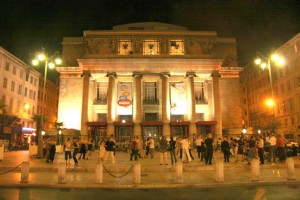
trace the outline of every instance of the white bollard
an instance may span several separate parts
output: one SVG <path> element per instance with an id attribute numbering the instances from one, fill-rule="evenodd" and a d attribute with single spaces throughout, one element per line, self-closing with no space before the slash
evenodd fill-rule
<path id="1" fill-rule="evenodd" d="M 66 183 L 66 166 L 65 162 L 59 162 L 58 171 L 58 182 L 59 184 L 63 184 Z"/>
<path id="2" fill-rule="evenodd" d="M 24 161 L 22 162 L 21 171 L 21 181 L 19 182 L 24 183 L 28 183 L 29 181 L 29 163 L 28 161 Z"/>
<path id="3" fill-rule="evenodd" d="M 134 183 L 136 184 L 140 184 L 141 182 L 141 166 L 139 161 L 138 163 L 134 164 L 134 174 L 133 172 L 134 176 Z"/>
<path id="4" fill-rule="evenodd" d="M 96 175 L 96 183 L 102 184 L 103 182 L 103 165 L 101 164 L 97 164 L 96 167 L 96 171 L 95 169 Z"/>
<path id="5" fill-rule="evenodd" d="M 287 179 L 290 180 L 295 180 L 296 178 L 295 174 L 294 159 L 292 158 L 287 158 L 286 161 L 287 175 Z"/>
<path id="6" fill-rule="evenodd" d="M 183 175 L 182 177 L 183 173 L 183 166 L 182 162 L 177 162 L 176 165 L 176 182 L 178 183 L 182 183 L 183 181 Z"/>
<path id="7" fill-rule="evenodd" d="M 224 182 L 224 161 L 222 160 L 217 160 L 216 165 L 216 181 L 219 182 Z"/>
<path id="8" fill-rule="evenodd" d="M 252 159 L 251 162 L 251 181 L 259 181 L 260 179 L 260 175 L 259 164 L 259 160 L 257 159 Z"/>

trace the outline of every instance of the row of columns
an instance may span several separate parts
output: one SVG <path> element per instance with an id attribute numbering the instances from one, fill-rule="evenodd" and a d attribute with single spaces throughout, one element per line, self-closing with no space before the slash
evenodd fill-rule
<path id="1" fill-rule="evenodd" d="M 141 86 L 142 74 L 140 73 L 133 73 L 134 81 L 134 97 L 133 105 L 134 111 L 133 115 L 134 129 L 134 136 L 141 136 L 142 107 L 141 94 L 142 84 Z M 163 131 L 163 135 L 171 135 L 170 126 L 170 106 L 169 81 L 170 73 L 161 73 L 162 85 L 162 111 Z M 114 94 L 116 93 L 115 88 L 117 74 L 114 72 L 107 74 L 108 78 L 107 108 L 107 133 L 111 134 L 115 133 L 113 121 L 114 122 L 115 117 L 115 103 Z M 213 89 L 214 119 L 217 123 L 215 130 L 215 132 L 218 137 L 222 135 L 222 116 L 220 98 L 219 83 L 220 73 L 214 73 L 211 75 L 213 82 Z M 188 84 L 189 91 L 188 96 L 188 108 L 190 112 L 188 116 L 190 122 L 189 129 L 189 137 L 196 133 L 196 113 L 194 83 L 194 77 L 197 75 L 193 72 L 187 72 Z M 87 134 L 87 127 L 86 122 L 88 121 L 89 79 L 91 75 L 88 73 L 83 73 L 83 84 L 82 105 L 81 128 L 82 135 Z"/>

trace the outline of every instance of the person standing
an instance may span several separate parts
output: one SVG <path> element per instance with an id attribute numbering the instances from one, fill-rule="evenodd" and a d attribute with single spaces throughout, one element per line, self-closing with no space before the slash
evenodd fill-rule
<path id="1" fill-rule="evenodd" d="M 93 148 L 94 142 L 94 140 L 93 139 L 89 139 L 91 140 L 87 143 L 88 149 L 88 156 L 91 157 L 92 155 Z"/>
<path id="2" fill-rule="evenodd" d="M 251 160 L 256 158 L 256 140 L 254 136 L 251 136 L 249 142 L 248 140 L 249 151 L 248 153 L 249 159 L 248 163 L 249 165 Z"/>
<path id="3" fill-rule="evenodd" d="M 149 158 L 148 157 L 150 150 L 150 137 L 147 137 L 145 145 L 146 147 L 145 158 Z"/>
<path id="4" fill-rule="evenodd" d="M 85 160 L 86 152 L 87 151 L 86 148 L 86 142 L 85 141 L 81 141 L 79 142 L 80 148 L 79 154 L 80 153 L 78 160 L 80 160 L 83 155 L 83 160 Z"/>
<path id="5" fill-rule="evenodd" d="M 286 157 L 286 152 L 285 143 L 285 139 L 280 135 L 277 141 L 278 149 L 278 153 L 279 161 L 285 161 Z"/>
<path id="6" fill-rule="evenodd" d="M 228 141 L 228 138 L 226 137 L 224 137 L 222 142 L 221 143 L 221 151 L 223 152 L 224 156 L 224 162 L 229 162 L 230 152 L 230 145 Z"/>
<path id="7" fill-rule="evenodd" d="M 149 142 L 150 143 L 149 146 L 149 152 L 152 159 L 154 157 L 155 147 L 155 143 L 152 137 L 150 137 Z"/>
<path id="8" fill-rule="evenodd" d="M 188 162 L 187 163 L 191 161 L 191 157 L 189 151 L 189 142 L 187 137 L 183 137 L 185 138 L 180 141 L 182 151 L 180 152 L 182 152 L 181 154 L 181 158 L 184 162 Z M 184 154 L 184 158 L 183 160 L 182 154 Z"/>
<path id="9" fill-rule="evenodd" d="M 66 165 L 69 166 L 70 164 L 70 160 L 72 156 L 71 153 L 71 143 L 70 138 L 67 138 L 67 140 L 64 146 L 65 155 Z"/>
<path id="10" fill-rule="evenodd" d="M 167 160 L 167 155 L 168 145 L 168 141 L 167 141 L 165 136 L 162 136 L 162 137 L 159 142 L 160 146 L 160 165 L 164 165 L 162 164 L 168 165 Z"/>
<path id="11" fill-rule="evenodd" d="M 106 142 L 102 141 L 101 140 L 99 150 L 98 161 L 104 161 L 105 157 L 106 157 L 106 152 L 105 143 Z"/>
<path id="12" fill-rule="evenodd" d="M 199 160 L 202 152 L 200 151 L 202 150 L 201 147 L 203 140 L 201 137 L 202 136 L 198 136 L 197 140 L 195 142 L 196 147 L 198 155 Z"/>
<path id="13" fill-rule="evenodd" d="M 73 158 L 75 165 L 78 165 L 79 163 L 77 157 L 78 152 L 79 154 L 79 144 L 77 139 L 75 137 L 73 140 L 73 147 L 74 149 L 73 154 Z"/>
<path id="14" fill-rule="evenodd" d="M 263 166 L 264 162 L 264 141 L 262 136 L 259 136 L 258 149 L 258 155 L 260 160 L 260 164 L 262 164 Z"/>
<path id="15" fill-rule="evenodd" d="M 206 158 L 205 160 L 206 164 L 212 165 L 213 153 L 213 144 L 214 142 L 212 138 L 212 134 L 210 132 L 207 136 L 206 140 L 205 138 L 206 154 Z"/>
<path id="16" fill-rule="evenodd" d="M 137 145 L 136 138 L 134 137 L 131 143 L 131 153 L 130 160 L 131 162 L 134 155 L 134 159 L 137 160 L 137 152 L 138 146 Z"/>
<path id="17" fill-rule="evenodd" d="M 271 161 L 275 162 L 276 160 L 276 147 L 277 141 L 276 137 L 272 134 L 268 141 L 270 145 L 269 148 L 269 156 L 268 161 L 271 162 Z"/>
<path id="18" fill-rule="evenodd" d="M 171 136 L 170 139 L 169 143 L 170 145 L 170 151 L 171 163 L 172 165 L 177 162 L 177 159 L 175 154 L 176 142 L 173 138 L 173 136 Z"/>
<path id="19" fill-rule="evenodd" d="M 107 154 L 106 155 L 108 158 L 108 154 L 110 156 L 113 164 L 115 164 L 115 145 L 114 138 L 112 136 L 109 138 L 110 139 L 106 141 L 105 145 Z M 105 160 L 107 160 L 106 158 Z"/>

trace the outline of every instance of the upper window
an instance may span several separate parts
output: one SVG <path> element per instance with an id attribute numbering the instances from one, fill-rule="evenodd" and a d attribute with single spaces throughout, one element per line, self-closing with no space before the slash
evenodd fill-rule
<path id="1" fill-rule="evenodd" d="M 133 54 L 132 41 L 130 40 L 120 40 L 118 46 L 118 54 L 121 55 L 129 55 Z"/>
<path id="2" fill-rule="evenodd" d="M 143 43 L 143 54 L 146 55 L 159 55 L 159 42 L 156 40 L 144 40 Z"/>
<path id="3" fill-rule="evenodd" d="M 106 104 L 107 102 L 107 94 L 108 86 L 108 82 L 98 82 L 97 84 L 96 95 L 94 101 L 95 104 Z"/>
<path id="4" fill-rule="evenodd" d="M 13 66 L 13 74 L 16 75 L 17 68 L 15 67 L 17 66 Z"/>
<path id="5" fill-rule="evenodd" d="M 8 71 L 9 71 L 10 65 L 9 61 L 8 63 L 7 61 L 5 64 L 5 70 Z"/>
<path id="6" fill-rule="evenodd" d="M 158 104 L 157 93 L 157 83 L 155 82 L 145 82 L 144 85 L 144 101 L 143 99 L 144 104 Z"/>
<path id="7" fill-rule="evenodd" d="M 169 43 L 169 54 L 172 55 L 184 55 L 184 41 L 180 40 L 171 40 Z"/>

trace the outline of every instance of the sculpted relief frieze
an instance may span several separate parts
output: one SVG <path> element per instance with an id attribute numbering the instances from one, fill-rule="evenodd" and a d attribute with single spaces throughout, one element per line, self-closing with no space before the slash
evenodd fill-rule
<path id="1" fill-rule="evenodd" d="M 98 54 L 105 55 L 111 54 L 118 55 L 118 46 L 120 40 L 128 40 L 132 41 L 132 45 L 133 49 L 132 50 L 133 54 L 140 55 L 138 54 L 143 54 L 143 40 L 158 40 L 160 49 L 160 54 L 163 55 L 168 54 L 169 50 L 169 40 L 180 40 L 184 41 L 184 55 L 207 55 L 211 54 L 214 48 L 216 43 L 214 39 L 203 39 L 195 37 L 187 37 L 180 35 L 163 36 L 151 35 L 139 35 L 131 36 L 125 35 L 121 35 L 116 37 L 111 37 L 87 38 L 86 41 L 86 54 L 91 55 L 100 55 Z"/>

